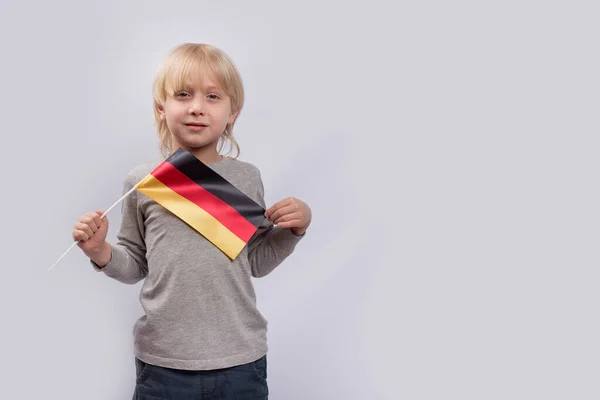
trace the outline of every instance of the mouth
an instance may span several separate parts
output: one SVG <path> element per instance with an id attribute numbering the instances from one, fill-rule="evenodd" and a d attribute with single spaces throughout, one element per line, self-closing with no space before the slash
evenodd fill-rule
<path id="1" fill-rule="evenodd" d="M 191 130 L 194 131 L 200 131 L 206 128 L 209 125 L 207 125 L 203 123 L 192 122 L 190 123 L 183 124 Z"/>
<path id="2" fill-rule="evenodd" d="M 207 124 L 196 122 L 192 122 L 188 123 L 185 123 L 186 126 L 197 127 L 204 127 L 208 126 Z"/>

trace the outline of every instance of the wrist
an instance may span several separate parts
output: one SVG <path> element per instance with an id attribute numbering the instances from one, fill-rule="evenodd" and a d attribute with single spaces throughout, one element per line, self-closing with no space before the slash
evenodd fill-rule
<path id="1" fill-rule="evenodd" d="M 307 228 L 304 227 L 300 228 L 294 227 L 295 228 L 290 228 L 292 233 L 296 236 L 303 236 L 305 233 L 307 229 Z"/>
<path id="2" fill-rule="evenodd" d="M 90 252 L 88 256 L 91 260 L 101 268 L 107 265 L 111 261 L 112 255 L 112 249 L 109 243 L 105 241 L 99 248 Z"/>

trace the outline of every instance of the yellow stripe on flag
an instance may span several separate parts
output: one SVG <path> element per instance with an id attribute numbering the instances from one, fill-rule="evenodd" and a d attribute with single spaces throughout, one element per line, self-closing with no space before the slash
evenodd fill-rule
<path id="1" fill-rule="evenodd" d="M 203 209 L 172 190 L 157 179 L 153 175 L 149 174 L 137 185 L 137 190 L 148 196 L 184 221 L 200 233 L 231 258 L 234 260 L 244 247 L 246 243 L 228 229 L 212 216 Z"/>

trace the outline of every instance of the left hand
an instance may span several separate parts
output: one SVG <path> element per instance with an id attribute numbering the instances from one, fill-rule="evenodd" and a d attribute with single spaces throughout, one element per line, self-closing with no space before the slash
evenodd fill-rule
<path id="1" fill-rule="evenodd" d="M 267 210 L 266 209 L 265 215 L 269 221 L 282 228 L 290 228 L 293 234 L 297 236 L 303 235 L 306 231 L 311 222 L 311 218 L 312 216 L 310 207 L 304 202 L 298 199 L 290 197 L 280 201 Z"/>

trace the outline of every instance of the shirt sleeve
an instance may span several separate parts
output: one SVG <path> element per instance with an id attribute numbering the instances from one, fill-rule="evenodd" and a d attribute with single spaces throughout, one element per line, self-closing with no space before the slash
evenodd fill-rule
<path id="1" fill-rule="evenodd" d="M 281 228 L 276 226 L 267 219 L 265 219 L 248 243 L 248 255 L 252 276 L 257 278 L 266 276 L 282 263 L 286 258 L 292 254 L 296 246 L 306 234 L 299 236 L 294 235 L 290 228 Z M 257 177 L 257 202 L 264 208 L 266 208 L 264 198 L 264 187 L 259 171 Z"/>
<path id="2" fill-rule="evenodd" d="M 146 277 L 148 270 L 146 256 L 146 249 L 144 235 L 144 217 L 138 205 L 139 192 L 134 191 L 124 199 L 121 207 L 122 213 L 121 225 L 117 237 L 117 241 L 115 245 L 111 244 L 111 260 L 107 265 L 101 268 L 97 264 L 90 260 L 95 270 L 103 272 L 108 276 L 126 284 L 133 284 L 138 282 Z M 123 194 L 127 193 L 138 181 L 137 173 L 130 172 L 125 180 Z"/>

